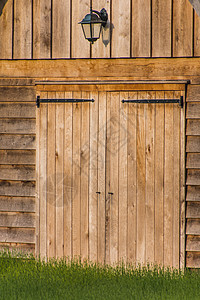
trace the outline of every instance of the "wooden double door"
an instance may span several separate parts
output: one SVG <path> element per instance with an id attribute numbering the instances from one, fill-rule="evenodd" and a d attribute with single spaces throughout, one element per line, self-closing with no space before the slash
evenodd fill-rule
<path id="1" fill-rule="evenodd" d="M 179 267 L 181 251 L 180 246 L 181 229 L 180 222 L 181 218 L 180 214 L 183 180 L 184 158 L 184 128 L 183 111 L 178 104 L 152 104 L 122 103 L 122 99 L 162 99 L 179 98 L 183 92 L 180 87 L 176 90 L 123 90 L 118 89 L 109 91 L 109 87 L 73 88 L 68 90 L 55 92 L 50 87 L 40 91 L 40 98 L 56 99 L 60 98 L 71 99 L 94 99 L 94 102 L 70 103 L 41 103 L 37 111 L 37 177 L 38 203 L 37 250 L 42 256 L 51 257 L 79 257 L 102 263 L 114 263 L 123 260 L 138 264 L 154 263 L 171 266 Z"/>

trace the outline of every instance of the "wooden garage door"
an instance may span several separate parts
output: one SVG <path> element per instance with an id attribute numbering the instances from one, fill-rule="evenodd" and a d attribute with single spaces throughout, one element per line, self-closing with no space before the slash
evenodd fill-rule
<path id="1" fill-rule="evenodd" d="M 154 263 L 169 266 L 179 267 L 180 259 L 180 220 L 181 196 L 183 200 L 184 148 L 184 126 L 183 111 L 178 104 L 133 104 L 121 103 L 122 99 L 167 99 L 180 97 L 181 91 L 105 91 L 98 91 L 40 92 L 40 98 L 58 98 L 95 99 L 94 103 L 56 103 L 41 104 L 37 111 L 37 155 L 39 212 L 37 249 L 42 256 L 53 257 L 67 256 L 71 257 L 78 256 L 94 261 L 112 263 L 122 260 L 143 264 Z"/>

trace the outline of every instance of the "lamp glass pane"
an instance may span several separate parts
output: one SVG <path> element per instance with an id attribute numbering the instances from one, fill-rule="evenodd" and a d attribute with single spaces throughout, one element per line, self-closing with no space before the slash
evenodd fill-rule
<path id="1" fill-rule="evenodd" d="M 82 24 L 82 27 L 85 38 L 87 39 L 91 37 L 90 24 L 89 23 L 87 24 Z"/>
<path id="2" fill-rule="evenodd" d="M 102 24 L 100 23 L 93 23 L 92 25 L 91 23 L 92 38 L 94 38 L 98 39 L 100 36 L 101 28 Z"/>

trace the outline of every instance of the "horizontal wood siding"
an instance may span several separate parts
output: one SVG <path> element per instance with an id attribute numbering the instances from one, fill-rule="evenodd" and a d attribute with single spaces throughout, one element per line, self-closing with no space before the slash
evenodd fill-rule
<path id="1" fill-rule="evenodd" d="M 35 102 L 35 91 L 34 86 L 7 86 L 1 85 L 0 88 L 0 248 L 16 248 L 25 251 L 35 252 L 35 229 L 36 225 L 35 206 L 35 141 L 36 127 Z M 20 1 L 22 6 L 24 1 Z"/>
<path id="2" fill-rule="evenodd" d="M 197 14 L 193 14 L 193 10 L 192 6 L 188 0 L 165 1 L 161 0 L 146 1 L 144 0 L 132 0 L 100 1 L 94 0 L 90 1 L 76 0 L 42 0 L 7 0 L 0 16 L 0 59 L 20 59 L 59 58 L 86 58 L 97 57 L 101 58 L 110 57 L 165 57 L 200 56 L 199 40 L 200 22 Z M 101 39 L 91 47 L 88 41 L 84 39 L 83 32 L 79 23 L 89 11 L 90 2 L 93 6 L 93 9 L 100 10 L 104 7 L 108 10 L 108 25 L 102 30 Z"/>
<path id="3" fill-rule="evenodd" d="M 200 268 L 200 85 L 190 85 L 188 89 L 187 105 L 186 114 L 186 133 L 187 137 L 186 150 L 186 170 L 187 174 L 186 183 L 187 188 L 186 201 L 186 267 L 193 268 Z"/>

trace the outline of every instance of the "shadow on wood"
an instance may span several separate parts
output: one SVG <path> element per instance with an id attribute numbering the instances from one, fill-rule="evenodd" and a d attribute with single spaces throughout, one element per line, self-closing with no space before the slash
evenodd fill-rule
<path id="1" fill-rule="evenodd" d="M 0 17 L 2 15 L 3 9 L 8 0 L 1 0 L 0 3 Z"/>

